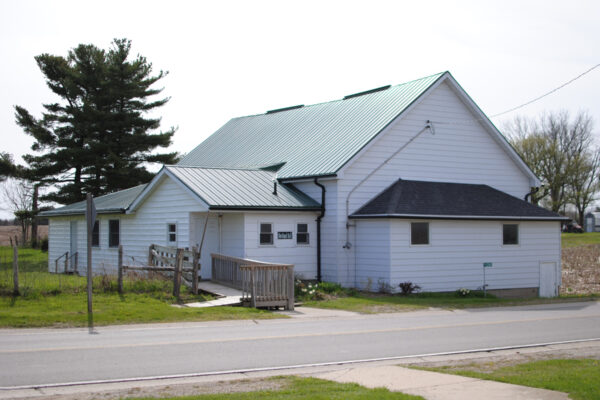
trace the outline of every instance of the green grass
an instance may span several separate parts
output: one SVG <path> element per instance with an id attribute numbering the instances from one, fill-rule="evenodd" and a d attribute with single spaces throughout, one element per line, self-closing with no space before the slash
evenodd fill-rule
<path id="1" fill-rule="evenodd" d="M 591 232 L 589 233 L 562 233 L 561 236 L 562 247 L 565 248 L 575 247 L 592 244 L 600 244 L 600 232 Z"/>
<path id="2" fill-rule="evenodd" d="M 47 254 L 37 250 L 19 249 L 19 276 L 20 296 L 13 296 L 12 265 L 12 249 L 0 248 L 0 327 L 66 327 L 87 325 L 87 278 L 73 275 L 53 274 L 47 273 Z M 176 308 L 171 305 L 179 301 L 172 296 L 172 283 L 170 279 L 157 278 L 125 277 L 124 282 L 124 294 L 120 295 L 117 291 L 116 276 L 96 276 L 93 281 L 93 305 L 95 325 L 189 321 L 226 320 L 233 319 L 261 319 L 282 317 L 266 311 L 240 307 L 194 308 Z M 180 302 L 205 301 L 210 296 L 202 295 L 193 295 L 185 286 L 182 291 Z"/>
<path id="3" fill-rule="evenodd" d="M 356 384 L 344 384 L 313 378 L 285 377 L 272 378 L 272 379 L 284 380 L 282 389 L 263 391 L 219 394 L 210 394 L 180 397 L 163 397 L 164 400 L 250 400 L 258 399 L 265 400 L 296 400 L 300 399 L 323 400 L 365 400 L 369 399 L 388 400 L 413 400 L 424 399 L 422 397 L 409 395 L 397 392 L 391 392 L 385 388 L 369 389 Z M 146 400 L 155 399 L 155 397 L 146 397 L 142 398 L 135 398 L 137 400 Z"/>
<path id="4" fill-rule="evenodd" d="M 310 300 L 302 303 L 307 306 L 321 308 L 343 310 L 363 313 L 396 312 L 409 311 L 433 307 L 437 308 L 452 309 L 498 306 L 504 306 L 551 303 L 575 300 L 586 300 L 594 297 L 567 296 L 551 299 L 530 298 L 526 299 L 503 299 L 488 295 L 484 297 L 479 291 L 470 296 L 464 297 L 458 296 L 454 293 L 435 293 L 431 292 L 414 294 L 406 296 L 374 294 L 361 292 L 347 297 L 339 297 L 322 300 Z"/>
<path id="5" fill-rule="evenodd" d="M 426 370 L 459 375 L 482 379 L 559 391 L 568 393 L 573 400 L 585 400 L 600 399 L 600 360 L 588 359 L 557 359 L 555 360 L 537 361 L 502 367 L 496 369 L 492 368 L 491 372 L 480 372 L 477 363 L 470 366 L 431 368 L 421 368 Z"/>

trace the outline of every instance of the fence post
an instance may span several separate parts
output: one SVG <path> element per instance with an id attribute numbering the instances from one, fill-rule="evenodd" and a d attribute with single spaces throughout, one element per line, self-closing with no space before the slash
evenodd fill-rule
<path id="1" fill-rule="evenodd" d="M 77 251 L 74 255 L 74 274 L 77 274 L 78 276 L 78 253 Z"/>
<path id="2" fill-rule="evenodd" d="M 192 290 L 194 295 L 198 295 L 198 270 L 199 258 L 200 254 L 195 246 L 192 248 L 193 254 L 193 270 L 192 275 L 193 273 L 192 284 Z"/>
<path id="3" fill-rule="evenodd" d="M 123 249 L 122 245 L 119 245 L 118 250 L 118 290 L 119 294 L 123 294 Z"/>
<path id="4" fill-rule="evenodd" d="M 13 291 L 13 295 L 15 295 L 16 296 L 20 294 L 19 290 L 18 273 L 18 250 L 17 246 L 13 246 L 13 282 L 14 286 Z"/>
<path id="5" fill-rule="evenodd" d="M 251 289 L 251 307 L 256 308 L 256 279 L 255 275 L 256 269 L 253 267 L 250 268 Z"/>
<path id="6" fill-rule="evenodd" d="M 69 256 L 68 251 L 64 262 L 64 273 L 66 274 L 68 271 L 68 266 Z"/>
<path id="7" fill-rule="evenodd" d="M 294 281 L 293 266 L 291 266 L 287 267 L 288 290 L 288 296 L 287 305 L 286 309 L 289 311 L 294 311 L 294 300 L 295 302 L 294 293 Z"/>
<path id="8" fill-rule="evenodd" d="M 147 262 L 148 266 L 152 266 L 153 264 L 153 255 L 152 253 L 154 245 L 152 243 L 149 247 L 148 254 L 148 260 Z"/>
<path id="9" fill-rule="evenodd" d="M 175 266 L 174 271 L 173 296 L 179 299 L 180 295 L 181 276 L 183 260 L 183 249 L 178 248 L 176 252 Z"/>

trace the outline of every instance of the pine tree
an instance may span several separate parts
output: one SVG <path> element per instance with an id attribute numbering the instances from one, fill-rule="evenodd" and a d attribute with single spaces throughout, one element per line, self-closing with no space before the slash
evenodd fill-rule
<path id="1" fill-rule="evenodd" d="M 153 85 L 165 76 L 166 72 L 161 71 L 156 75 L 152 75 L 152 64 L 139 55 L 130 61 L 131 42 L 126 39 L 115 39 L 108 52 L 93 45 L 80 45 L 70 51 L 66 57 L 43 54 L 35 57 L 50 90 L 61 98 L 60 102 L 43 105 L 45 111 L 40 119 L 35 118 L 23 107 L 15 106 L 17 124 L 36 140 L 31 148 L 35 153 L 23 157 L 28 164 L 29 178 L 44 185 L 54 185 L 56 189 L 45 195 L 45 199 L 65 204 L 83 200 L 88 192 L 97 196 L 148 182 L 154 176 L 146 168 L 146 163 L 175 163 L 177 153 L 152 153 L 156 148 L 169 146 L 175 129 L 171 128 L 164 132 L 154 133 L 160 126 L 160 118 L 148 118 L 147 114 L 167 103 L 170 98 L 154 99 L 163 89 L 153 89 Z"/>

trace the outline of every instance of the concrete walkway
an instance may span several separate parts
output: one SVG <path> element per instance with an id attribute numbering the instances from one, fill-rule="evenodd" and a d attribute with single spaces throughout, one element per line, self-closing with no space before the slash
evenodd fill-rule
<path id="1" fill-rule="evenodd" d="M 200 281 L 198 285 L 199 289 L 217 296 L 218 298 L 214 300 L 203 302 L 189 303 L 185 304 L 186 307 L 201 308 L 208 307 L 237 305 L 241 303 L 242 291 L 221 285 L 211 281 Z"/>
<path id="2" fill-rule="evenodd" d="M 464 377 L 463 376 L 442 374 L 436 372 L 422 371 L 391 365 L 384 366 L 363 366 L 328 372 L 318 373 L 310 376 L 342 383 L 356 383 L 369 388 L 384 387 L 390 390 L 424 397 L 428 400 L 460 400 L 475 399 L 498 400 L 566 400 L 570 397 L 565 393 L 542 389 L 537 389 L 528 387 Z"/>
<path id="3" fill-rule="evenodd" d="M 566 393 L 483 380 L 453 375 L 411 369 L 392 365 L 384 366 L 359 366 L 335 371 L 323 372 L 309 375 L 314 377 L 344 383 L 356 383 L 369 388 L 384 387 L 392 391 L 397 391 L 409 394 L 421 396 L 428 400 L 477 400 L 481 399 L 492 400 L 565 400 L 569 398 Z"/>

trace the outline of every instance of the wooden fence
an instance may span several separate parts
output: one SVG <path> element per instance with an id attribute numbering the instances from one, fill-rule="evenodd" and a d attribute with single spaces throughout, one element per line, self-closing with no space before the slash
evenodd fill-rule
<path id="1" fill-rule="evenodd" d="M 198 278 L 200 254 L 195 247 L 190 251 L 179 248 L 169 247 L 152 244 L 149 246 L 148 255 L 148 265 L 144 266 L 132 266 L 123 264 L 123 251 L 122 246 L 119 246 L 118 255 L 118 289 L 121 294 L 123 290 L 123 274 L 125 270 L 142 271 L 151 271 L 158 272 L 173 273 L 173 295 L 178 298 L 180 294 L 181 283 L 183 273 L 191 273 L 191 286 L 194 294 L 198 294 Z"/>
<path id="2" fill-rule="evenodd" d="M 293 265 L 269 263 L 246 259 L 227 256 L 213 253 L 211 257 L 212 261 L 212 280 L 225 286 L 233 287 L 242 291 L 242 302 L 252 307 L 284 306 L 286 310 L 294 310 L 294 284 Z"/>

